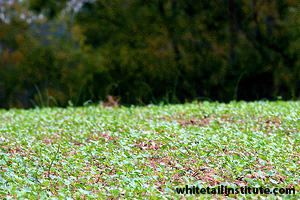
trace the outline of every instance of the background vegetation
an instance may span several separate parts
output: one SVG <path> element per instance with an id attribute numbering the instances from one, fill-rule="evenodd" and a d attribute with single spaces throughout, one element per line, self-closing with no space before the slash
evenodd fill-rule
<path id="1" fill-rule="evenodd" d="M 77 1 L 55 0 L 0 1 L 0 108 L 46 106 L 54 106 L 81 105 L 90 100 L 94 102 L 105 99 L 108 95 L 119 96 L 121 104 L 141 104 L 165 102 L 178 103 L 193 99 L 208 99 L 226 102 L 233 100 L 253 100 L 266 98 L 272 100 L 280 97 L 287 100 L 300 98 L 300 74 L 300 25 L 299 2 L 294 0 L 217 0 L 213 1 L 171 0 L 154 0 L 150 1 L 134 0 L 103 0 L 91 1 L 85 0 Z"/>

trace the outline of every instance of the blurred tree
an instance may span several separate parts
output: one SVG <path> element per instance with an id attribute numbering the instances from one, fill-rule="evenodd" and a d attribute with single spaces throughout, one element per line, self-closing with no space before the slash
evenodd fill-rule
<path id="1" fill-rule="evenodd" d="M 13 4 L 15 8 L 19 6 L 22 10 L 26 10 L 26 6 L 40 14 L 36 15 L 28 11 L 23 21 L 18 19 L 18 28 L 27 27 L 23 37 L 13 32 L 5 31 L 8 26 L 16 27 L 12 22 L 20 16 L 17 11 L 9 12 L 13 17 L 1 21 L 0 46 L 3 52 L 2 56 L 8 60 L 8 56 L 19 55 L 20 64 L 10 64 L 12 68 L 34 78 L 24 78 L 20 80 L 21 85 L 37 85 L 43 90 L 51 88 L 61 105 L 67 105 L 67 98 L 79 104 L 89 99 L 94 100 L 103 99 L 108 95 L 122 96 L 122 103 L 147 103 L 163 98 L 169 102 L 178 102 L 199 97 L 228 101 L 234 99 L 253 100 L 281 95 L 287 98 L 295 98 L 300 96 L 299 91 L 299 6 L 296 1 L 288 0 L 249 0 L 218 0 L 214 1 L 170 0 L 155 0 L 151 1 L 133 0 L 82 0 L 78 1 L 58 0 L 29 0 L 21 4 Z M 35 18 L 40 20 L 39 24 L 34 22 Z"/>
<path id="2" fill-rule="evenodd" d="M 84 85 L 86 80 L 80 63 L 81 57 L 78 53 L 78 47 L 69 28 L 70 24 L 65 21 L 66 17 L 62 16 L 47 22 L 42 14 L 36 15 L 30 11 L 28 11 L 26 2 L 11 1 L 6 3 L 1 2 L 0 11 L 1 18 L 0 25 L 0 107 L 8 108 L 13 107 L 21 107 L 28 108 L 37 105 L 41 106 L 48 105 L 57 105 L 64 106 L 68 105 L 68 100 L 77 101 L 79 91 L 78 86 Z M 1 9 L 1 5 L 6 9 Z"/>
<path id="3" fill-rule="evenodd" d="M 28 25 L 23 18 L 27 15 L 30 19 L 30 14 L 19 4 L 15 1 L 3 2 L 2 0 L 0 3 L 0 78 L 0 107 L 4 107 L 7 108 L 13 106 L 22 107 L 22 101 L 14 102 L 14 94 L 21 90 L 20 83 L 22 79 L 22 71 L 17 66 L 23 61 L 24 57 L 22 52 L 19 47 L 23 45 L 25 49 L 25 45 L 27 38 Z M 21 101 L 25 99 L 21 99 Z"/>

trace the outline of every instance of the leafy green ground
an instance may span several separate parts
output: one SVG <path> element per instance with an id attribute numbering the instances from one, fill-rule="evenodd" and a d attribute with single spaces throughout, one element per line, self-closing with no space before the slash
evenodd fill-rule
<path id="1" fill-rule="evenodd" d="M 266 197 L 270 199 L 281 198 L 299 198 L 300 162 L 300 102 L 278 102 L 263 102 L 247 103 L 243 102 L 226 104 L 204 102 L 180 105 L 137 107 L 126 108 L 94 106 L 75 108 L 48 108 L 29 110 L 13 109 L 9 111 L 0 110 L 0 144 L 1 148 L 0 167 L 0 191 L 1 199 L 8 196 L 12 198 L 45 199 L 53 198 L 60 199 L 92 199 L 120 198 L 131 199 L 188 199 L 229 198 L 223 195 L 184 195 L 173 192 L 176 187 L 183 187 L 187 184 L 201 187 L 227 185 L 232 188 L 242 186 L 278 188 L 295 187 L 296 195 L 230 195 L 231 198 L 259 198 Z"/>

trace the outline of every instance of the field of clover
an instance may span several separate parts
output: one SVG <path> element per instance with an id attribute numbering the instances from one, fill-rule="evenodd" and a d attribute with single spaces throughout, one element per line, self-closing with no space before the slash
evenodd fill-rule
<path id="1" fill-rule="evenodd" d="M 0 198 L 15 199 L 176 199 L 221 199 L 225 198 L 268 199 L 293 199 L 300 198 L 300 121 L 300 102 L 260 102 L 232 102 L 228 104 L 213 102 L 196 102 L 179 105 L 151 105 L 143 107 L 112 107 L 94 106 L 59 108 L 38 108 L 30 110 L 12 109 L 8 111 L 0 109 Z M 282 195 L 232 194 L 228 196 L 215 194 L 177 194 L 175 189 L 184 186 L 215 187 L 222 185 L 234 188 L 242 186 L 276 188 L 295 188 L 296 194 Z"/>

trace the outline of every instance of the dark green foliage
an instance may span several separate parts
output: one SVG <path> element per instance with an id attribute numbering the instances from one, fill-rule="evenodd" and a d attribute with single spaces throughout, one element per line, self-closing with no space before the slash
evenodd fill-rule
<path id="1" fill-rule="evenodd" d="M 44 12 L 48 17 L 52 18 L 62 9 L 66 6 L 66 2 L 69 0 L 61 0 L 57 1 L 49 0 L 29 0 L 29 7 L 30 9 L 35 11 L 38 12 L 44 11 Z"/>
<path id="2" fill-rule="evenodd" d="M 1 31 L 0 36 L 2 66 L 5 70 L 0 75 L 7 77 L 0 82 L 1 97 L 6 103 L 0 105 L 2 107 L 22 107 L 22 103 L 8 103 L 17 100 L 16 95 L 26 91 L 29 95 L 22 97 L 23 105 L 34 106 L 30 101 L 39 102 L 52 96 L 59 106 L 67 106 L 69 100 L 75 105 L 82 105 L 89 100 L 96 101 L 105 100 L 108 95 L 119 96 L 122 104 L 141 104 L 165 102 L 176 103 L 194 99 L 209 99 L 227 102 L 231 100 L 253 100 L 266 98 L 271 100 L 281 96 L 285 99 L 296 99 L 300 97 L 299 42 L 300 31 L 299 20 L 299 6 L 292 1 L 228 0 L 207 1 L 159 0 L 150 1 L 134 0 L 112 0 L 85 1 L 79 10 L 66 9 L 67 0 L 51 0 L 43 1 L 31 0 L 28 8 L 45 14 L 50 18 L 32 23 L 26 23 L 14 15 L 10 24 L 0 24 Z M 19 79 L 10 74 L 14 74 L 22 74 Z M 23 33 L 20 37 L 15 30 Z M 15 3 L 16 8 L 23 5 Z M 36 88 L 40 89 L 40 96 Z M 27 8 L 24 3 L 23 10 Z"/>

